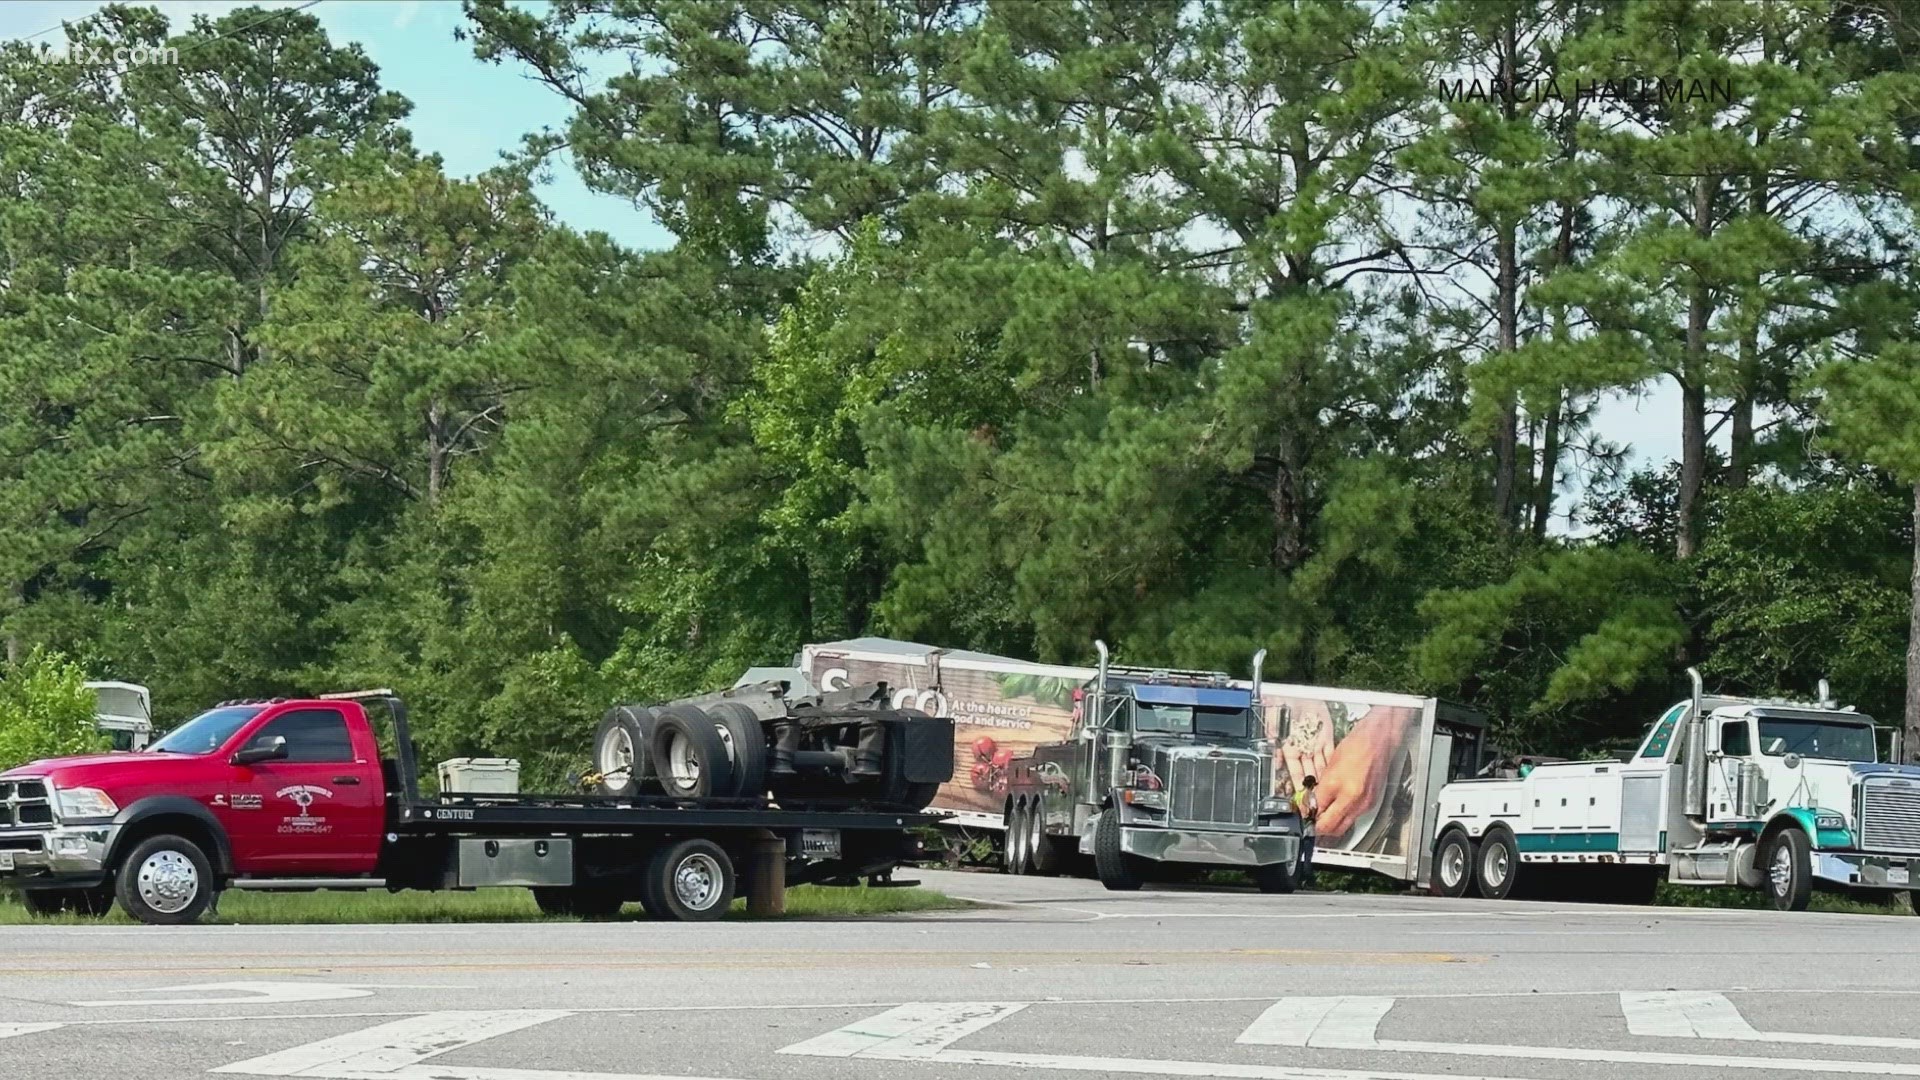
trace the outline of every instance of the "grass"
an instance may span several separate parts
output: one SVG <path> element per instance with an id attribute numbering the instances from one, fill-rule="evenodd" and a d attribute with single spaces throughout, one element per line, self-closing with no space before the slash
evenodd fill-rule
<path id="1" fill-rule="evenodd" d="M 222 897 L 217 918 L 202 919 L 208 923 L 250 925 L 385 923 L 562 922 L 579 920 L 540 914 L 528 890 L 503 888 L 447 893 L 327 892 L 304 893 L 232 892 Z M 858 918 L 909 912 L 965 908 L 973 905 L 932 890 L 916 888 L 831 887 L 806 885 L 788 889 L 786 918 Z M 117 907 L 103 919 L 71 915 L 40 917 L 29 913 L 13 894 L 0 892 L 0 925 L 131 925 L 133 921 Z M 737 900 L 728 918 L 747 918 L 744 899 Z M 624 915 L 640 919 L 638 906 L 630 904 Z"/>

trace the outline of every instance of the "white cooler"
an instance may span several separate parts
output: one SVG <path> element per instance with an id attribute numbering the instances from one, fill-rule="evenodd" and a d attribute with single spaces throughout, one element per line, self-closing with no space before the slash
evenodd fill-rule
<path id="1" fill-rule="evenodd" d="M 520 764 L 517 759 L 497 758 L 456 758 L 441 762 L 439 766 L 439 782 L 441 792 L 457 794 L 517 794 L 519 790 L 519 776 Z"/>

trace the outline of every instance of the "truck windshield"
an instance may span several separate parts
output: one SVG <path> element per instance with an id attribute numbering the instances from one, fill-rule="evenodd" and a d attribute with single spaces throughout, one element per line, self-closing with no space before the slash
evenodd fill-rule
<path id="1" fill-rule="evenodd" d="M 1136 703 L 1135 727 L 1136 733 L 1190 734 L 1205 738 L 1250 738 L 1249 711 L 1244 709 L 1220 709 L 1179 705 Z"/>
<path id="2" fill-rule="evenodd" d="M 213 709 L 203 713 L 170 732 L 152 744 L 146 752 L 166 752 L 186 754 L 206 754 L 214 752 L 227 742 L 238 729 L 261 712 L 265 706 L 239 706 Z"/>
<path id="3" fill-rule="evenodd" d="M 1809 718 L 1761 717 L 1758 722 L 1761 748 L 1768 756 L 1781 756 L 1791 753 L 1810 758 L 1863 762 L 1877 761 L 1876 744 L 1872 727 L 1853 722 L 1831 721 Z"/>

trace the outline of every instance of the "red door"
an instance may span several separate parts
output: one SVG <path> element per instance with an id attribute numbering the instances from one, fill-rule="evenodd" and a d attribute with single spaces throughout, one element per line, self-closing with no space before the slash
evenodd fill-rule
<path id="1" fill-rule="evenodd" d="M 286 758 L 233 766 L 228 788 L 226 820 L 237 868 L 241 874 L 269 876 L 332 876 L 371 873 L 376 862 L 385 812 L 376 750 L 367 731 L 354 731 L 341 708 L 299 707 L 269 717 L 235 745 L 252 746 L 279 736 L 287 742 Z"/>

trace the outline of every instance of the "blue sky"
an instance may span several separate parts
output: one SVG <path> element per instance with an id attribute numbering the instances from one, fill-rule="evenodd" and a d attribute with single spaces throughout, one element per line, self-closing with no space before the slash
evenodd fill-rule
<path id="1" fill-rule="evenodd" d="M 450 173 L 469 175 L 494 165 L 528 133 L 563 124 L 569 113 L 568 103 L 512 66 L 486 64 L 474 58 L 470 45 L 455 40 L 454 32 L 464 21 L 458 0 L 323 0 L 305 11 L 318 18 L 336 42 L 357 42 L 380 68 L 385 86 L 406 96 L 415 106 L 408 123 L 420 148 L 441 155 Z M 540 194 L 561 220 L 575 228 L 603 230 L 628 246 L 648 249 L 668 246 L 672 239 L 647 213 L 616 197 L 590 192 L 565 160 L 557 163 Z M 1679 392 L 1671 382 L 1663 379 L 1638 396 L 1620 396 L 1603 404 L 1595 425 L 1605 438 L 1631 446 L 1636 463 L 1657 463 L 1678 458 Z M 0 39 L 26 37 L 91 13 L 98 5 L 92 0 L 11 0 L 0 4 Z M 146 0 L 180 25 L 196 14 L 217 14 L 246 4 L 207 0 Z M 304 0 L 255 0 L 254 7 L 295 7 Z M 37 40 L 58 41 L 57 31 Z"/>
<path id="2" fill-rule="evenodd" d="M 304 12 L 319 19 L 335 42 L 357 42 L 380 68 L 384 85 L 408 98 L 415 108 L 408 122 L 418 147 L 441 156 L 452 174 L 471 175 L 497 163 L 502 153 L 516 148 L 523 134 L 564 124 L 570 108 L 558 95 L 527 78 L 512 66 L 487 64 L 474 58 L 470 44 L 454 40 L 454 30 L 464 22 L 458 0 L 323 0 Z M 568 162 L 559 162 L 541 195 L 559 218 L 578 228 L 603 230 L 631 247 L 666 247 L 672 238 L 646 214 L 625 200 L 588 191 Z M 0 38 L 24 38 L 89 14 L 99 5 L 91 0 L 13 0 L 0 4 Z M 206 0 L 148 0 L 181 27 L 195 14 L 215 14 L 246 5 Z M 295 7 L 303 0 L 258 0 L 252 7 Z M 35 40 L 54 43 L 63 36 L 56 31 Z"/>

